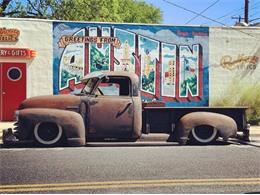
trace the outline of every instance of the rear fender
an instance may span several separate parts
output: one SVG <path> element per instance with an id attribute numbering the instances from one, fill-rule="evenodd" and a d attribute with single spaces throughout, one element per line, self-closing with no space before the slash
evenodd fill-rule
<path id="1" fill-rule="evenodd" d="M 223 139 L 227 139 L 230 137 L 235 137 L 237 133 L 237 125 L 235 121 L 231 117 L 224 115 L 216 113 L 206 112 L 194 112 L 185 115 L 180 119 L 178 124 L 177 129 L 179 135 L 179 139 L 180 143 L 185 144 L 188 139 L 190 133 L 193 128 L 202 125 L 208 125 L 213 127 L 217 129 L 218 132 L 220 137 L 223 137 Z"/>
<path id="2" fill-rule="evenodd" d="M 24 109 L 19 111 L 19 131 L 23 133 L 28 135 L 32 133 L 34 126 L 39 123 L 46 122 L 52 122 L 57 124 L 61 126 L 66 138 L 67 138 L 67 141 L 70 146 L 78 146 L 85 145 L 86 139 L 85 132 L 85 128 L 82 116 L 76 112 L 64 110 L 44 108 L 27 108 L 29 109 Z"/>

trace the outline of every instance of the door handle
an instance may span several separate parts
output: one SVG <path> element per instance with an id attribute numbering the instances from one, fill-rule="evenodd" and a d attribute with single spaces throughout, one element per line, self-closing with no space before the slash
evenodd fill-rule
<path id="1" fill-rule="evenodd" d="M 4 95 L 7 93 L 3 92 L 1 93 Z"/>

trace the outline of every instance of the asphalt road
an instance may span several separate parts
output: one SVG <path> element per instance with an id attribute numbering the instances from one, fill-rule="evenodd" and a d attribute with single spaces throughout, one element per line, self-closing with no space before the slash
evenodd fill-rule
<path id="1" fill-rule="evenodd" d="M 241 145 L 237 143 L 228 145 L 198 146 L 148 146 L 144 147 L 140 146 L 136 147 L 131 146 L 115 147 L 103 147 L 57 148 L 24 148 L 0 149 L 0 155 L 1 163 L 0 170 L 1 180 L 0 193 L 253 193 L 260 192 L 260 147 L 249 145 Z"/>

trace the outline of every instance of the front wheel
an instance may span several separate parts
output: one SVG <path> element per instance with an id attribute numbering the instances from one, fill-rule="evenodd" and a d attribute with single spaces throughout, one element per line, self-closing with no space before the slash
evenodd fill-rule
<path id="1" fill-rule="evenodd" d="M 218 135 L 218 132 L 216 128 L 208 125 L 201 125 L 196 127 L 195 127 L 191 130 L 190 137 L 192 143 L 201 144 L 208 144 L 213 142 L 217 139 Z"/>
<path id="2" fill-rule="evenodd" d="M 55 123 L 47 122 L 40 122 L 35 125 L 33 133 L 34 133 L 34 137 L 37 143 L 44 146 L 56 146 L 60 144 L 62 140 L 63 131 L 61 126 Z"/>

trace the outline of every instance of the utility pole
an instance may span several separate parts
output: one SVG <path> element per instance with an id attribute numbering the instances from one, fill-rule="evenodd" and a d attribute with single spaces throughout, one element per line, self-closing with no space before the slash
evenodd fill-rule
<path id="1" fill-rule="evenodd" d="M 230 18 L 234 19 L 238 19 L 238 23 L 241 23 L 241 20 L 243 19 L 245 19 L 240 16 L 240 15 L 238 16 L 233 16 Z"/>
<path id="2" fill-rule="evenodd" d="M 244 14 L 244 21 L 247 25 L 249 21 L 248 18 L 248 8 L 249 0 L 245 0 Z"/>

